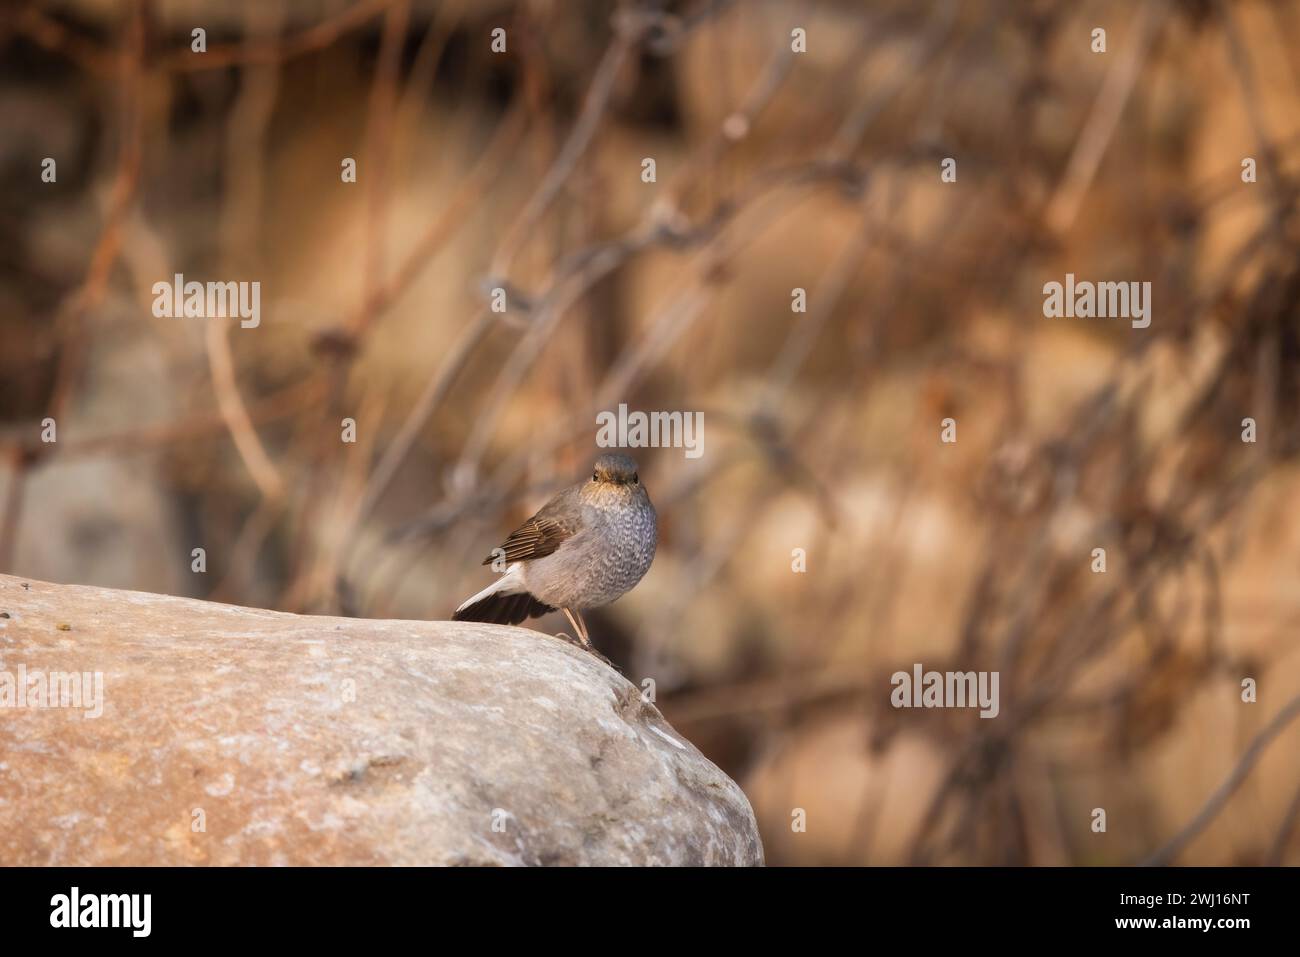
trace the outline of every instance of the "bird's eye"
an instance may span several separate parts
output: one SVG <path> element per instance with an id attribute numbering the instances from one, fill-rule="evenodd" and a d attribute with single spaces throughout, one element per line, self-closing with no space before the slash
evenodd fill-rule
<path id="1" fill-rule="evenodd" d="M 639 473 L 634 473 L 632 480 L 633 484 L 639 484 Z"/>
<path id="2" fill-rule="evenodd" d="M 598 474 L 595 472 L 593 472 L 592 479 L 593 483 L 598 481 Z"/>

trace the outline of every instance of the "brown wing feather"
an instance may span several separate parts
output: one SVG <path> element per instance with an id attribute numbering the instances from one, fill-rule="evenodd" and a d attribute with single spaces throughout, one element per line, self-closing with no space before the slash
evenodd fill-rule
<path id="1" fill-rule="evenodd" d="M 525 561 L 540 558 L 551 554 L 575 532 L 574 503 L 569 500 L 577 496 L 572 488 L 559 495 L 513 532 L 500 547 L 506 562 Z M 490 565 L 497 557 L 495 551 L 482 561 L 482 565 Z"/>

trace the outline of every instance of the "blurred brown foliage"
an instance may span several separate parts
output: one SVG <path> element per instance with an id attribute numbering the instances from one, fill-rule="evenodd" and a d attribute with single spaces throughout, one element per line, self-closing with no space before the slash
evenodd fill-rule
<path id="1" fill-rule="evenodd" d="M 635 683 L 653 677 L 664 714 L 744 785 L 756 808 L 771 863 L 1300 863 L 1300 708 L 1297 471 L 1300 344 L 1300 1 L 1174 2 L 635 2 L 331 0 L 242 3 L 55 0 L 12 4 L 0 16 L 0 453 L 0 569 L 41 578 L 177 593 L 294 611 L 439 618 L 486 582 L 477 560 L 551 491 L 584 475 L 594 451 L 594 413 L 617 406 L 705 412 L 705 455 L 642 449 L 642 474 L 661 513 L 661 552 L 642 586 L 590 620 L 596 642 Z M 1001 672 L 1001 715 L 891 709 L 889 674 L 912 667 Z M 1042 317 L 1042 286 L 1067 274 L 1153 284 L 1153 324 Z M 172 278 L 261 281 L 263 324 L 153 317 L 151 285 Z M 207 574 L 190 573 L 191 548 L 207 550 Z M 959 442 L 939 443 L 943 418 L 957 420 Z M 1242 678 L 1259 682 L 1259 703 L 1241 702 Z M 57 182 L 40 182 L 42 158 L 57 157 Z M 957 159 L 957 182 L 940 182 L 942 158 Z M 357 160 L 358 182 L 341 182 L 342 158 Z M 491 289 L 507 290 L 508 311 L 489 310 Z M 808 312 L 791 312 L 792 289 L 807 289 Z M 339 441 L 344 417 L 357 422 L 357 443 Z M 191 52 L 193 27 L 207 30 L 207 52 Z M 1107 573 L 1091 571 L 1093 548 L 1107 549 Z M 44 418 L 56 419 L 58 442 L 40 442 Z M 490 51 L 493 28 L 507 30 L 507 52 Z M 1258 442 L 1241 441 L 1244 417 L 1258 422 Z M 1258 183 L 1242 182 L 1243 158 L 1257 161 Z M 807 53 L 791 52 L 794 28 L 807 30 Z M 1096 807 L 1107 809 L 1108 832 L 1091 832 Z"/>

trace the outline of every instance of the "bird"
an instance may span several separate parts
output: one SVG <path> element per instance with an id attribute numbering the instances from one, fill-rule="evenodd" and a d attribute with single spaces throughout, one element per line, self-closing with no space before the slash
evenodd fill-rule
<path id="1" fill-rule="evenodd" d="M 501 573 L 497 581 L 465 601 L 453 612 L 453 620 L 515 625 L 558 609 L 563 611 L 583 648 L 594 651 L 581 611 L 612 603 L 630 590 L 647 574 L 657 547 L 657 516 L 633 458 L 620 453 L 604 453 L 596 459 L 591 477 L 561 491 L 507 537 L 503 543 L 482 561 Z"/>

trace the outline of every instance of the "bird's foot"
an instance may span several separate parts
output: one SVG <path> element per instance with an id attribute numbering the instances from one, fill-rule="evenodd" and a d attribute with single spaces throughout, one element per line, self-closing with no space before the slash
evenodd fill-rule
<path id="1" fill-rule="evenodd" d="M 558 632 L 555 636 L 586 651 L 606 664 L 613 667 L 612 661 L 598 651 L 590 641 L 582 636 L 573 637 L 563 632 Z"/>
<path id="2" fill-rule="evenodd" d="M 570 635 L 564 632 L 557 632 L 554 636 L 578 647 L 587 648 L 588 646 L 583 643 L 579 637 L 570 636 Z"/>

